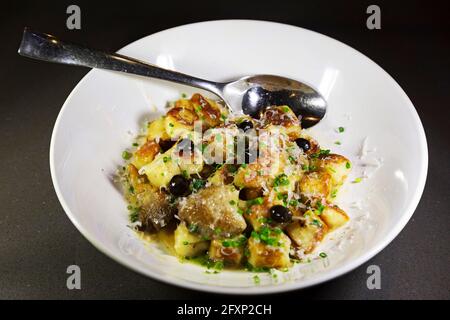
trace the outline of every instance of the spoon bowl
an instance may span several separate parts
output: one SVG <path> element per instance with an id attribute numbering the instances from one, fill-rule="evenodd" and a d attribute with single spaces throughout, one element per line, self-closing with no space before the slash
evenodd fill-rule
<path id="1" fill-rule="evenodd" d="M 222 97 L 229 106 L 236 106 L 241 109 L 243 113 L 247 114 L 257 119 L 260 114 L 266 107 L 276 105 L 288 105 L 294 112 L 297 116 L 301 117 L 302 127 L 307 128 L 312 126 L 319 122 L 325 115 L 327 106 L 326 100 L 315 90 L 311 87 L 301 82 L 291 79 L 274 75 L 256 75 L 254 76 L 244 77 L 238 80 L 227 83 L 222 90 Z"/>
<path id="2" fill-rule="evenodd" d="M 198 78 L 174 71 L 165 69 L 133 58 L 113 53 L 108 53 L 92 49 L 68 42 L 64 42 L 51 35 L 30 30 L 25 28 L 21 44 L 18 53 L 23 56 L 40 60 L 51 62 L 117 71 L 175 82 L 203 89 L 213 93 L 223 100 L 232 112 L 238 114 L 243 113 L 258 118 L 260 114 L 266 107 L 276 105 L 288 105 L 301 120 L 302 127 L 307 128 L 316 124 L 325 116 L 327 105 L 326 101 L 316 90 L 302 82 L 275 75 L 255 75 L 224 83 L 210 81 Z"/>

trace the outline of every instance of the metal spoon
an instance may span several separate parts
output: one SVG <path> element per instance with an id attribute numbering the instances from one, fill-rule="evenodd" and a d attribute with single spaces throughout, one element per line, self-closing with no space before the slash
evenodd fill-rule
<path id="1" fill-rule="evenodd" d="M 231 82 L 214 82 L 194 77 L 178 72 L 161 68 L 136 59 L 113 53 L 108 53 L 61 41 L 52 35 L 36 32 L 25 28 L 21 44 L 18 51 L 20 55 L 40 60 L 59 63 L 118 71 L 128 73 L 175 82 L 209 91 L 221 98 L 234 113 L 244 113 L 257 118 L 266 106 L 277 105 L 288 105 L 295 112 L 297 116 L 301 116 L 302 127 L 307 128 L 312 126 L 319 122 L 325 115 L 327 106 L 326 100 L 315 90 L 302 82 L 274 75 L 263 75 L 247 76 Z"/>

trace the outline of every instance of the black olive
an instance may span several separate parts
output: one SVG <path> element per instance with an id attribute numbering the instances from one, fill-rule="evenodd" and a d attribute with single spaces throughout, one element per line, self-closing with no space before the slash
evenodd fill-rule
<path id="1" fill-rule="evenodd" d="M 288 222 L 292 220 L 292 214 L 289 209 L 281 205 L 274 205 L 276 206 L 272 206 L 269 210 L 270 217 L 276 222 L 283 223 Z"/>
<path id="2" fill-rule="evenodd" d="M 248 130 L 253 128 L 253 123 L 251 121 L 247 120 L 244 120 L 238 124 L 238 128 L 244 131 L 245 133 Z"/>
<path id="3" fill-rule="evenodd" d="M 159 145 L 160 147 L 162 152 L 165 152 L 171 148 L 175 143 L 175 141 L 167 140 L 161 140 L 159 141 Z"/>
<path id="4" fill-rule="evenodd" d="M 302 149 L 305 153 L 306 152 L 311 148 L 310 142 L 306 139 L 302 138 L 299 138 L 295 140 L 295 141 L 298 147 Z"/>
<path id="5" fill-rule="evenodd" d="M 191 192 L 190 188 L 190 183 L 188 179 L 181 175 L 176 175 L 174 176 L 173 176 L 169 183 L 169 190 L 172 195 L 179 197 L 186 196 L 190 194 Z"/>
<path id="6" fill-rule="evenodd" d="M 251 200 L 259 197 L 263 196 L 263 190 L 259 188 L 244 188 L 240 190 L 239 195 L 239 199 L 245 201 Z"/>

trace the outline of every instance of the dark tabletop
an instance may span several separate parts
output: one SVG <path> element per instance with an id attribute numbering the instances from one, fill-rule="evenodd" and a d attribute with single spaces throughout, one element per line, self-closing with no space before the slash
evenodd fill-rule
<path id="1" fill-rule="evenodd" d="M 277 296 L 295 298 L 353 299 L 450 299 L 450 142 L 450 31 L 449 6 L 435 1 L 376 1 L 381 9 L 381 30 L 367 30 L 366 25 L 366 9 L 373 1 L 271 1 L 266 4 L 262 1 L 210 1 L 201 3 L 194 1 L 140 1 L 70 1 L 28 1 L 2 2 L 0 13 L 0 164 L 0 299 L 59 299 L 130 298 L 143 299 L 215 297 L 210 294 L 200 293 L 164 284 L 140 275 L 118 264 L 94 248 L 78 231 L 66 216 L 54 192 L 49 171 L 49 145 L 52 129 L 59 110 L 69 93 L 88 70 L 32 61 L 16 55 L 23 27 L 28 26 L 41 31 L 53 33 L 65 39 L 109 50 L 116 50 L 132 41 L 161 30 L 197 21 L 233 18 L 259 19 L 288 23 L 319 32 L 346 43 L 371 58 L 393 76 L 409 96 L 421 117 L 427 135 L 430 159 L 427 183 L 420 204 L 407 226 L 390 245 L 370 261 L 346 275 L 315 287 Z M 79 265 L 82 271 L 82 289 L 69 291 L 66 286 L 66 267 L 73 264 Z M 66 9 L 72 3 L 81 7 L 81 30 L 70 31 L 66 27 Z M 368 290 L 366 284 L 368 266 L 373 264 L 381 268 L 381 290 Z"/>

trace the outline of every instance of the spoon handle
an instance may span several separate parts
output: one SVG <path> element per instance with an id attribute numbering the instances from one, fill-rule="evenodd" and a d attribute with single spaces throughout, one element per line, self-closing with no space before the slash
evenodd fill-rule
<path id="1" fill-rule="evenodd" d="M 23 56 L 36 59 L 50 62 L 110 70 L 128 73 L 175 82 L 207 90 L 222 98 L 222 84 L 190 76 L 182 73 L 161 68 L 133 58 L 114 53 L 109 53 L 95 50 L 75 44 L 62 41 L 51 35 L 30 30 L 25 28 L 18 53 Z"/>

